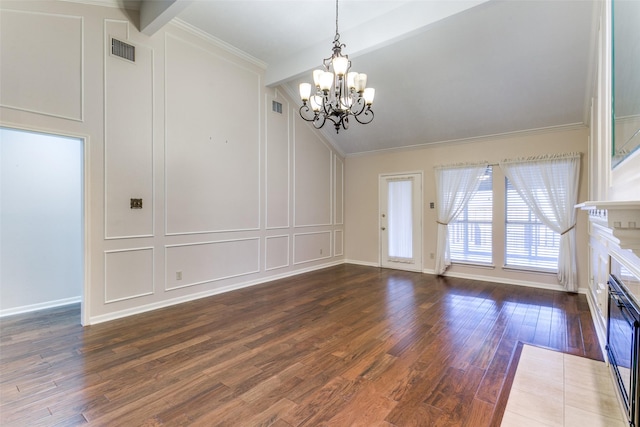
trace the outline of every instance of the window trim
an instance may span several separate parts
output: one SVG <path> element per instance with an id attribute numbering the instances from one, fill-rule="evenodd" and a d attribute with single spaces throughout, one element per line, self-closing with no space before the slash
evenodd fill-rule
<path id="1" fill-rule="evenodd" d="M 557 275 L 557 270 L 555 270 L 540 268 L 526 266 L 512 265 L 506 264 L 502 266 L 502 270 L 508 271 L 512 271 L 532 273 L 550 275 Z"/>

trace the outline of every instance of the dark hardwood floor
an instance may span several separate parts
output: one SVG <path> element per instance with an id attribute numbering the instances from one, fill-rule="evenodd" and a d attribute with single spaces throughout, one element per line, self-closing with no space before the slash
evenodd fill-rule
<path id="1" fill-rule="evenodd" d="M 351 265 L 343 265 L 85 328 L 80 327 L 78 305 L 5 318 L 0 321 L 0 425 L 5 426 L 72 425 L 137 426 L 217 425 L 234 426 L 489 426 L 502 409 L 498 401 L 518 342 L 530 343 L 581 356 L 602 360 L 585 296 L 560 292 Z"/>

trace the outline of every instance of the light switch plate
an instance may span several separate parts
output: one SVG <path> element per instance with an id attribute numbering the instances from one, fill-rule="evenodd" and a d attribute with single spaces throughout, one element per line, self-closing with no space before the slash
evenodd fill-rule
<path id="1" fill-rule="evenodd" d="M 142 209 L 143 205 L 143 199 L 141 198 L 131 198 L 130 201 L 130 208 L 133 209 Z"/>

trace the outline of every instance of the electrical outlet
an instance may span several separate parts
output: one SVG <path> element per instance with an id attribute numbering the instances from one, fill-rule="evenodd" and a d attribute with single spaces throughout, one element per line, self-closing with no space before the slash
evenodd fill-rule
<path id="1" fill-rule="evenodd" d="M 323 253 L 323 249 L 320 249 L 320 255 L 324 254 Z"/>
<path id="2" fill-rule="evenodd" d="M 175 275 L 176 275 L 176 280 L 182 280 L 182 271 L 177 271 Z"/>
<path id="3" fill-rule="evenodd" d="M 434 253 L 430 253 L 430 259 L 432 259 L 433 261 L 434 257 Z"/>

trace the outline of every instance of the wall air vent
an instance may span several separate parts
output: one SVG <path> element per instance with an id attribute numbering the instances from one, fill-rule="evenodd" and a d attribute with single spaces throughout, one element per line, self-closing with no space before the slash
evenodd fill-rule
<path id="1" fill-rule="evenodd" d="M 282 114 L 282 103 L 276 101 L 272 101 L 272 111 L 276 112 L 277 113 Z"/>
<path id="2" fill-rule="evenodd" d="M 112 37 L 111 42 L 111 51 L 112 55 L 128 60 L 135 63 L 135 46 L 126 43 L 116 39 Z"/>

